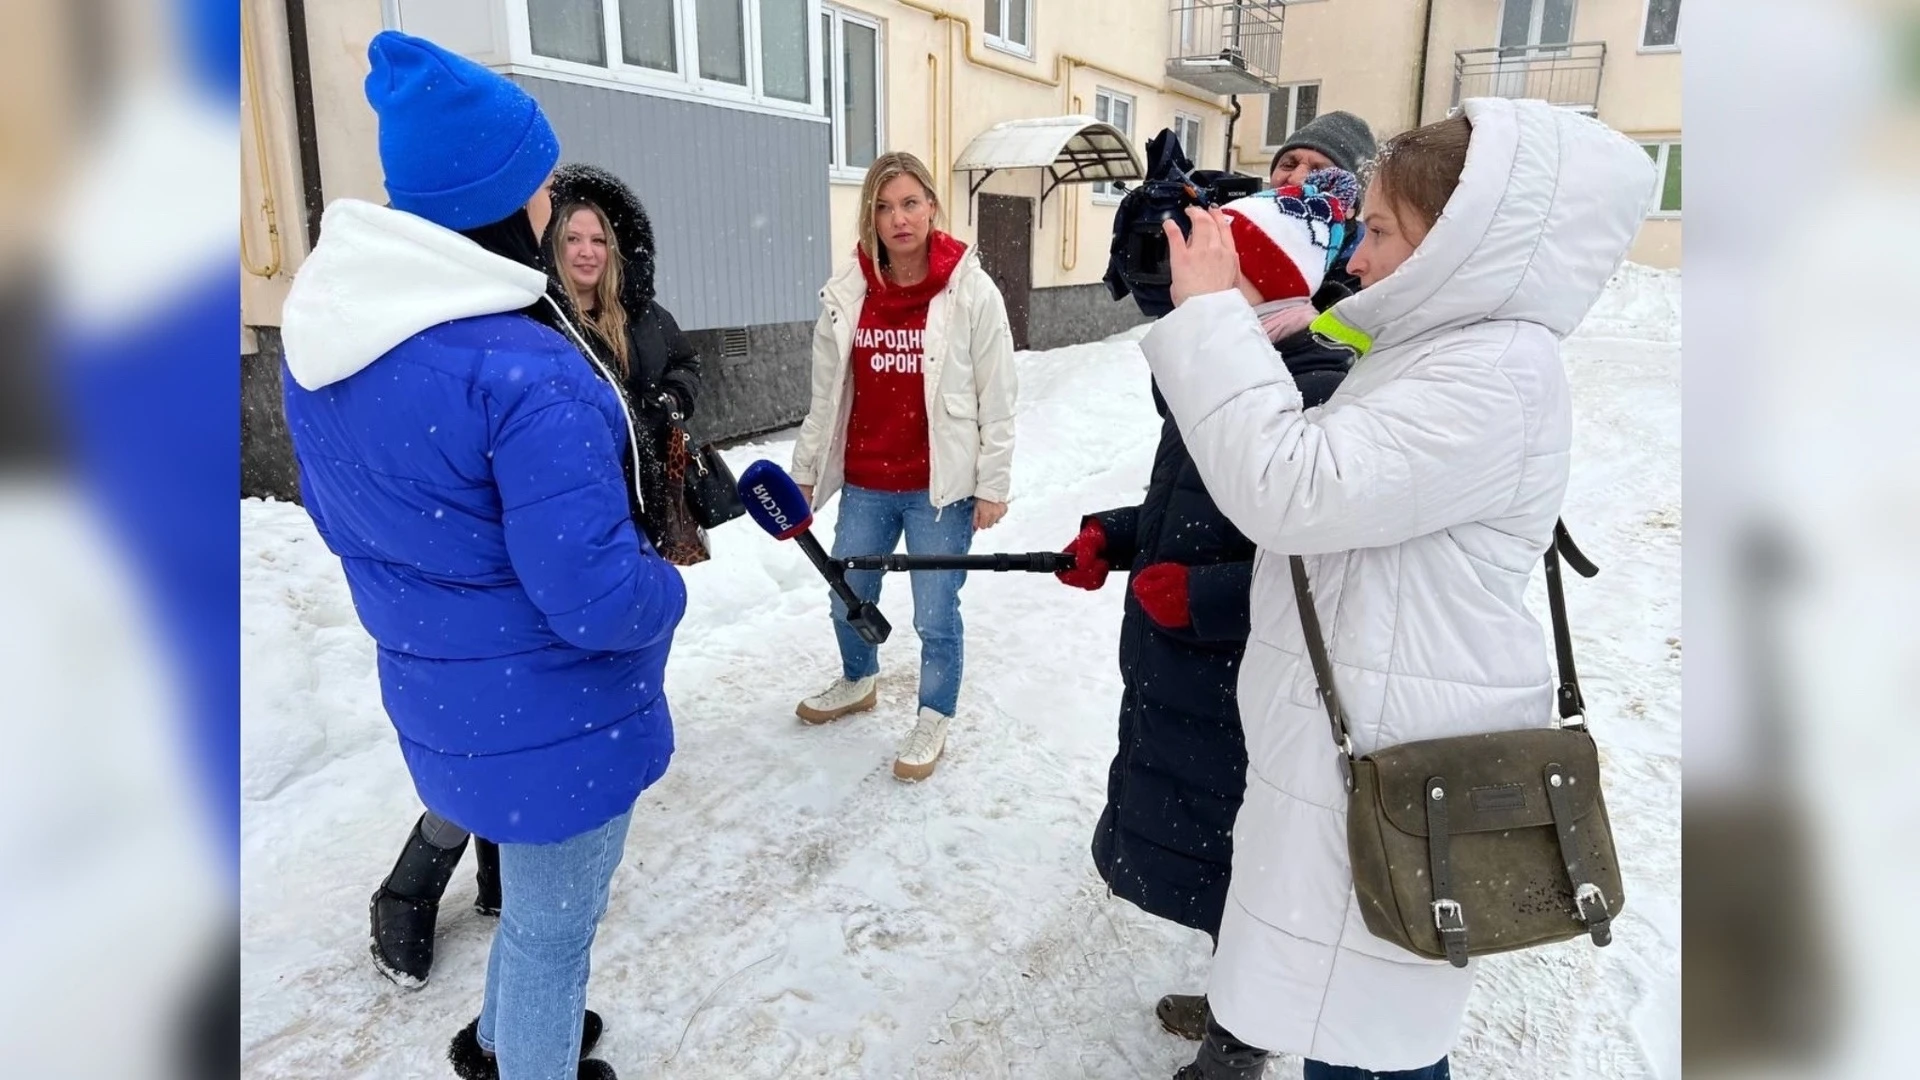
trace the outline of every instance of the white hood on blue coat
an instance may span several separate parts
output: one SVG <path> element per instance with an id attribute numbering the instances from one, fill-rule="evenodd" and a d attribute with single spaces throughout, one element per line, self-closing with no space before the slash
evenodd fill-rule
<path id="1" fill-rule="evenodd" d="M 539 300 L 547 288 L 545 274 L 488 251 L 468 238 L 414 215 L 359 200 L 338 200 L 324 211 L 321 239 L 296 276 L 284 308 L 282 332 L 286 361 L 296 383 L 312 391 L 355 375 L 418 332 L 451 320 L 520 310 Z"/>

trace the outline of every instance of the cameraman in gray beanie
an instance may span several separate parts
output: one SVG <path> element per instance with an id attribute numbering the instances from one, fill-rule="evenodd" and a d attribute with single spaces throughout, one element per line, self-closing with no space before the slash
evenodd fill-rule
<path id="1" fill-rule="evenodd" d="M 1270 182 L 1275 187 L 1303 183 L 1308 173 L 1331 165 L 1361 177 L 1376 155 L 1376 139 L 1366 121 L 1349 112 L 1337 111 L 1319 116 L 1297 130 L 1278 150 L 1270 168 Z"/>
<path id="2" fill-rule="evenodd" d="M 1270 183 L 1274 188 L 1303 184 L 1311 171 L 1335 166 L 1357 176 L 1365 176 L 1377 153 L 1375 138 L 1367 122 L 1351 113 L 1337 110 L 1317 117 L 1297 130 L 1278 150 L 1270 168 Z M 1365 230 L 1355 215 L 1355 225 L 1328 270 L 1323 284 L 1312 298 L 1314 306 L 1323 312 L 1339 301 L 1359 291 L 1362 283 L 1347 268 Z"/>

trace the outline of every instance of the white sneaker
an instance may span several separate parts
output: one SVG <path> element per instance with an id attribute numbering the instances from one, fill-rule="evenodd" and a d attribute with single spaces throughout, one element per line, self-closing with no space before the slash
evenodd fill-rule
<path id="1" fill-rule="evenodd" d="M 936 763 L 942 754 L 951 718 L 924 706 L 919 712 L 916 726 L 902 743 L 893 770 L 897 779 L 910 782 L 924 780 L 933 774 Z"/>
<path id="2" fill-rule="evenodd" d="M 857 680 L 837 679 L 831 686 L 821 693 L 805 699 L 797 707 L 796 714 L 808 724 L 816 725 L 828 723 L 847 715 L 872 709 L 877 701 L 877 675 Z"/>

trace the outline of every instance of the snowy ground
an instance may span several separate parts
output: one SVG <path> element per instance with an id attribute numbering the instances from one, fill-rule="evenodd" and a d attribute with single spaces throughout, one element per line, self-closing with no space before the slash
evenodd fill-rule
<path id="1" fill-rule="evenodd" d="M 904 581 L 882 596 L 897 636 L 885 649 L 880 709 L 821 730 L 800 726 L 791 709 L 837 670 L 824 587 L 799 551 L 741 521 L 715 533 L 716 559 L 687 573 L 690 603 L 668 674 L 680 748 L 667 778 L 643 795 L 596 949 L 591 1000 L 610 1020 L 600 1053 L 632 1078 L 891 1077 L 1162 1078 L 1190 1057 L 1192 1046 L 1160 1031 L 1150 1011 L 1159 994 L 1204 986 L 1207 940 L 1105 896 L 1086 852 L 1115 742 L 1119 584 L 1091 596 L 1030 576 L 974 575 L 964 592 L 970 670 L 946 758 L 933 781 L 909 787 L 890 778 L 891 751 L 911 722 L 916 648 Z M 1566 352 L 1579 421 L 1567 521 L 1603 576 L 1571 580 L 1570 602 L 1584 684 L 1603 750 L 1630 903 L 1608 950 L 1575 945 L 1486 961 L 1454 1065 L 1460 1077 L 1679 1077 L 1680 868 L 1680 278 L 1629 266 Z M 244 1073 L 251 1078 L 441 1076 L 446 1040 L 474 1014 L 493 922 L 472 913 L 470 859 L 449 890 L 432 984 L 406 993 L 374 974 L 366 952 L 366 904 L 419 808 L 379 704 L 372 645 L 357 624 L 339 568 L 297 506 L 250 502 L 243 507 Z M 1136 332 L 1105 343 L 1023 355 L 1014 510 L 977 550 L 1058 549 L 1085 512 L 1138 501 L 1158 430 Z M 790 436 L 729 452 L 736 470 L 758 457 L 787 461 Z M 1272 1075 L 1298 1076 L 1288 1059 Z"/>

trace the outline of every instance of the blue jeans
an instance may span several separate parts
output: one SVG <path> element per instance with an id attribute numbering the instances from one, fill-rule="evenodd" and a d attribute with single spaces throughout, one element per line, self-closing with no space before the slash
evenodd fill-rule
<path id="1" fill-rule="evenodd" d="M 576 1076 L 593 939 L 607 905 L 611 878 L 622 858 L 632 810 L 604 825 L 556 844 L 499 844 L 502 908 L 489 959 L 477 1037 L 482 1048 L 495 1052 L 501 1080 L 572 1080 Z"/>
<path id="2" fill-rule="evenodd" d="M 1449 1058 L 1444 1057 L 1434 1065 L 1422 1069 L 1388 1072 L 1378 1072 L 1347 1066 L 1333 1066 L 1311 1060 L 1305 1061 L 1303 1069 L 1303 1080 L 1450 1080 Z"/>
<path id="3" fill-rule="evenodd" d="M 904 533 L 909 555 L 959 555 L 969 553 L 973 534 L 973 500 L 969 498 L 935 509 L 926 490 L 894 493 L 847 486 L 842 494 L 832 554 L 836 558 L 892 553 Z M 955 713 L 962 676 L 964 654 L 959 592 L 966 579 L 965 571 L 914 571 L 910 573 L 913 598 L 913 625 L 922 642 L 918 704 L 950 717 Z M 832 601 L 835 630 L 842 658 L 844 677 L 850 681 L 876 675 L 880 669 L 878 648 L 863 641 L 845 620 L 846 606 L 835 596 Z M 882 571 L 851 571 L 845 575 L 850 588 L 865 601 L 877 602 L 881 591 Z"/>

